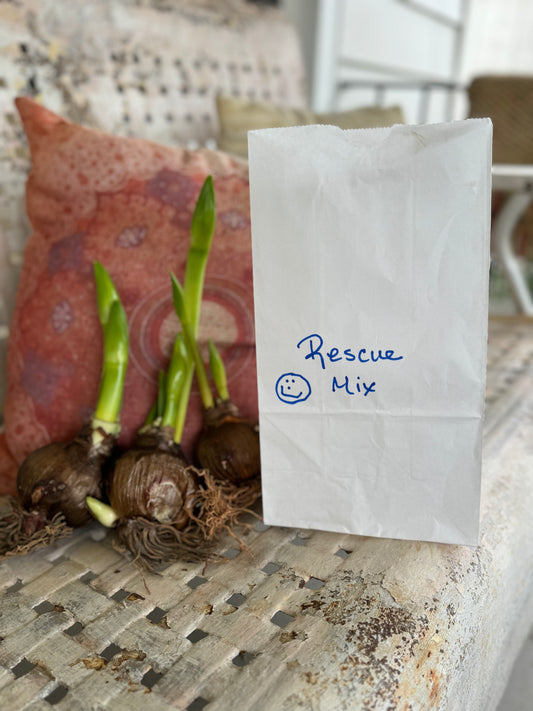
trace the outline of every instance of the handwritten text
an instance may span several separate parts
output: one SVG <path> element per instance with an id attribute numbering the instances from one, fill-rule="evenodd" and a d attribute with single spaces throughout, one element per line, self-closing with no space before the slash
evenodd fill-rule
<path id="1" fill-rule="evenodd" d="M 318 360 L 324 371 L 327 363 L 334 363 L 342 361 L 352 362 L 356 361 L 362 364 L 371 362 L 376 363 L 380 361 L 395 361 L 402 360 L 403 356 L 395 354 L 394 349 L 370 349 L 363 347 L 358 349 L 351 347 L 345 348 L 333 347 L 323 350 L 324 342 L 323 338 L 318 334 L 310 334 L 298 342 L 297 348 L 309 349 L 304 359 Z"/>

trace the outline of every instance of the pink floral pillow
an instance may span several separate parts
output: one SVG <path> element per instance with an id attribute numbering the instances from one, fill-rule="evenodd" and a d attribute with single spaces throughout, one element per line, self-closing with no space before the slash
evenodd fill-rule
<path id="1" fill-rule="evenodd" d="M 101 356 L 101 335 L 95 307 L 92 263 L 98 259 L 111 274 L 126 310 L 130 327 L 130 358 L 125 387 L 121 443 L 130 443 L 156 397 L 158 370 L 166 366 L 174 336 L 180 326 L 173 312 L 169 270 L 183 278 L 191 217 L 201 185 L 209 173 L 214 178 L 217 212 L 217 225 L 206 276 L 199 341 L 213 338 L 220 348 L 227 367 L 231 395 L 247 416 L 257 416 L 248 176 L 247 164 L 219 152 L 170 148 L 143 140 L 118 137 L 69 123 L 26 97 L 16 101 L 30 145 L 33 167 L 27 183 L 27 212 L 34 231 L 27 245 L 10 334 L 8 357 L 8 384 L 5 408 L 5 443 L 0 462 L 21 461 L 31 450 L 48 442 L 73 437 L 93 409 L 97 397 Z M 183 442 L 187 452 L 201 422 L 199 395 L 194 391 Z M 3 491 L 12 491 L 12 466 L 4 477 Z"/>

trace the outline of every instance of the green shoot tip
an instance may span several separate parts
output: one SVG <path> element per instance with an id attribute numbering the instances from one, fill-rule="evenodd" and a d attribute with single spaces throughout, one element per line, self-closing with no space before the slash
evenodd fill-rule
<path id="1" fill-rule="evenodd" d="M 119 301 L 119 296 L 108 272 L 98 261 L 95 261 L 93 266 L 94 268 L 94 274 L 97 296 L 97 304 L 99 319 L 103 326 L 107 323 L 111 308 L 114 302 Z"/>
<path id="2" fill-rule="evenodd" d="M 193 215 L 191 225 L 191 245 L 195 248 L 207 249 L 213 236 L 216 218 L 214 186 L 212 176 L 208 175 L 203 184 L 199 194 Z"/>
<path id="3" fill-rule="evenodd" d="M 209 343 L 209 365 L 212 377 L 219 396 L 223 400 L 229 400 L 229 394 L 228 390 L 226 372 L 222 357 L 221 356 L 213 341 L 210 338 Z"/>
<path id="4" fill-rule="evenodd" d="M 188 323 L 187 313 L 184 290 L 176 276 L 171 272 L 173 300 L 175 311 L 182 324 Z"/>

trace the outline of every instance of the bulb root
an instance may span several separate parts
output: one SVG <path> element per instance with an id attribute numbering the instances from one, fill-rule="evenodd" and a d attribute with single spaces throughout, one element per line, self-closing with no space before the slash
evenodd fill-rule
<path id="1" fill-rule="evenodd" d="M 49 521 L 38 512 L 27 512 L 16 498 L 11 497 L 9 502 L 11 510 L 4 513 L 0 520 L 0 558 L 27 554 L 51 544 L 58 540 L 71 534 L 73 529 L 67 524 L 63 513 L 56 513 Z"/>
<path id="2" fill-rule="evenodd" d="M 161 523 L 141 517 L 134 517 L 117 523 L 116 532 L 120 545 L 131 552 L 134 556 L 134 561 L 143 569 L 153 572 L 161 565 L 180 561 L 195 562 L 208 558 L 212 555 L 214 548 L 214 541 L 206 540 L 201 530 L 192 521 L 184 528 L 179 529 L 171 523 Z"/>
<path id="3" fill-rule="evenodd" d="M 200 481 L 202 485 L 197 496 L 199 507 L 198 513 L 194 515 L 194 520 L 207 540 L 217 540 L 224 531 L 229 533 L 234 537 L 233 528 L 240 523 L 241 517 L 247 514 L 260 518 L 251 508 L 257 502 L 261 495 L 261 483 L 258 477 L 238 485 L 228 481 L 224 482 L 213 477 L 207 469 L 199 472 Z"/>

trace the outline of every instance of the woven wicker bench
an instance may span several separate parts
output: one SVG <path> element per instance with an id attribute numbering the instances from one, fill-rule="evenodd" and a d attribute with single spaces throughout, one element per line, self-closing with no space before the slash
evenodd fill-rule
<path id="1" fill-rule="evenodd" d="M 378 539 L 315 531 L 268 527 L 252 517 L 240 532 L 245 549 L 229 536 L 219 546 L 221 561 L 210 565 L 175 563 L 157 575 L 146 574 L 114 548 L 112 536 L 95 524 L 48 548 L 25 557 L 11 557 L 0 564 L 1 609 L 0 626 L 0 707 L 16 710 L 125 709 L 253 710 L 268 709 L 433 709 L 485 711 L 495 708 L 531 622 L 532 602 L 533 536 L 529 522 L 533 499 L 533 392 L 531 382 L 533 363 L 533 320 L 504 318 L 490 322 L 482 500 L 481 543 L 477 548 Z"/>

